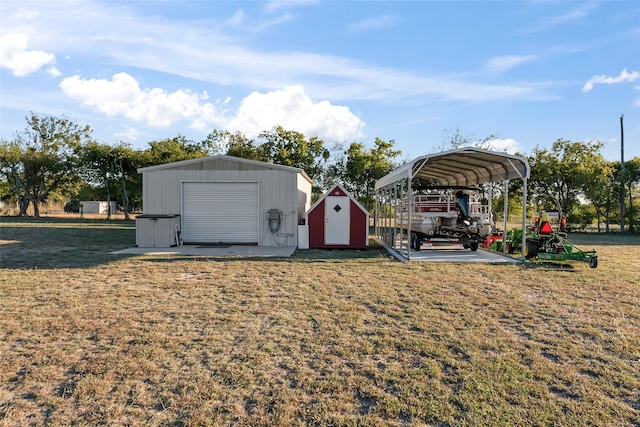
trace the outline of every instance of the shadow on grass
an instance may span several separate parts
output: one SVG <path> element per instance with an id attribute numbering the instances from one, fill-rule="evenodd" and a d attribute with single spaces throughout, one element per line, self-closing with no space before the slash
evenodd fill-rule
<path id="1" fill-rule="evenodd" d="M 640 245 L 640 234 L 636 233 L 622 233 L 618 232 L 612 233 L 599 233 L 577 232 L 572 232 L 567 235 L 566 240 L 576 245 L 585 247 L 586 248 L 590 246 L 631 246 Z"/>
<path id="2" fill-rule="evenodd" d="M 0 269 L 27 269 L 85 268 L 108 263 L 136 255 L 115 255 L 110 253 L 135 246 L 135 222 L 119 220 L 86 220 L 62 218 L 28 218 L 0 217 Z M 190 260 L 205 260 L 231 262 L 256 262 L 277 260 L 303 262 L 347 262 L 351 260 L 374 260 L 387 259 L 390 255 L 372 238 L 368 247 L 364 249 L 322 249 L 296 250 L 291 258 L 232 256 L 177 256 L 146 258 L 152 262 L 168 262 Z M 619 246 L 640 245 L 640 234 L 611 234 L 575 233 L 569 236 L 569 241 L 585 248 L 592 246 Z M 573 271 L 577 262 L 549 263 L 535 262 L 528 265 L 533 268 Z"/>
<path id="3" fill-rule="evenodd" d="M 230 263 L 245 262 L 298 262 L 334 262 L 338 263 L 353 260 L 361 261 L 372 260 L 388 259 L 389 255 L 382 247 L 378 246 L 365 249 L 315 249 L 303 250 L 297 249 L 291 257 L 265 256 L 253 256 L 231 255 L 218 256 L 206 255 L 163 255 L 145 256 L 143 262 L 158 263 L 170 263 L 180 261 L 201 261 Z"/>
<path id="4" fill-rule="evenodd" d="M 532 269 L 544 271 L 561 271 L 572 272 L 583 271 L 580 269 L 576 268 L 579 264 L 583 264 L 587 265 L 588 263 L 579 261 L 563 262 L 556 262 L 533 260 L 534 261 L 529 260 L 524 264 L 524 268 L 528 269 Z"/>
<path id="5" fill-rule="evenodd" d="M 1 222 L 0 239 L 0 269 L 34 269 L 85 268 L 108 263 L 128 256 L 115 256 L 110 252 L 135 245 L 135 222 L 95 220 L 88 221 L 78 220 L 74 221 L 54 219 L 9 218 L 3 217 Z"/>
<path id="6" fill-rule="evenodd" d="M 0 242 L 0 269 L 41 269 L 86 268 L 140 255 L 127 254 L 115 255 L 112 252 L 135 246 L 135 222 L 129 221 L 86 220 L 63 218 L 29 218 L 1 217 Z M 209 256 L 175 255 L 144 257 L 145 262 L 163 263 L 190 260 L 228 262 L 255 262 L 279 260 L 284 261 L 294 260 L 300 262 L 341 262 L 349 260 L 380 259 L 388 256 L 384 249 L 372 240 L 371 246 L 365 249 L 322 249 L 296 250 L 292 257 L 218 256 Z"/>
<path id="7" fill-rule="evenodd" d="M 373 240 L 371 240 L 369 246 L 364 249 L 320 249 L 296 250 L 291 259 L 304 260 L 311 262 L 318 262 L 339 260 L 360 259 L 374 259 L 389 258 L 389 254 L 383 247 Z"/>

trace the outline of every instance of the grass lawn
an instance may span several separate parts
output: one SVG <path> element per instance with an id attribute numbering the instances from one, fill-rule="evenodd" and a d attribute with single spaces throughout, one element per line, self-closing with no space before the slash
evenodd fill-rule
<path id="1" fill-rule="evenodd" d="M 503 265 L 396 262 L 377 247 L 362 251 L 297 251 L 291 259 L 266 259 L 116 256 L 109 252 L 135 245 L 134 222 L 2 218 L 0 224 L 0 425 L 201 425 L 362 426 L 373 425 L 481 426 L 640 426 L 640 236 L 570 235 L 569 239 L 585 249 L 597 248 L 600 267 L 591 270 L 586 263 Z"/>

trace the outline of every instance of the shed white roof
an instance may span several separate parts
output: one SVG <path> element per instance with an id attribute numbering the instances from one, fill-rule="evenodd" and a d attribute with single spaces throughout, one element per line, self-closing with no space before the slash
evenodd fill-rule
<path id="1" fill-rule="evenodd" d="M 438 184 L 446 186 L 468 186 L 490 182 L 496 182 L 508 179 L 522 179 L 530 177 L 530 167 L 526 159 L 522 157 L 473 147 L 464 147 L 439 153 L 421 156 L 391 172 L 377 181 L 375 186 L 376 190 L 406 178 L 425 178 L 435 180 Z"/>

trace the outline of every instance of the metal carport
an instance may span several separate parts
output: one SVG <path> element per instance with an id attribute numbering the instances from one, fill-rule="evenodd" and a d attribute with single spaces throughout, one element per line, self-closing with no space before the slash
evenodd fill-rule
<path id="1" fill-rule="evenodd" d="M 412 197 L 412 181 L 417 178 L 424 178 L 433 180 L 443 187 L 470 186 L 488 183 L 504 182 L 504 229 L 506 233 L 508 210 L 508 184 L 510 179 L 523 179 L 523 200 L 522 229 L 526 227 L 527 186 L 530 175 L 530 167 L 526 159 L 519 156 L 472 147 L 464 147 L 439 153 L 419 157 L 394 170 L 377 181 L 375 187 L 376 199 L 375 222 L 375 236 L 386 248 L 394 250 L 397 254 L 409 260 L 412 258 L 408 239 L 396 239 L 397 235 L 402 235 L 402 200 L 408 200 L 410 212 Z M 522 248 L 526 247 L 526 233 L 523 233 Z M 521 258 L 524 260 L 524 250 Z M 410 217 L 406 220 L 411 221 Z"/>

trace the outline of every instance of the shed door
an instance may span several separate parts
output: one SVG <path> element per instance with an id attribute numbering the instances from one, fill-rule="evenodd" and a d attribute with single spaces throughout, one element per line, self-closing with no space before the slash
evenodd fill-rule
<path id="1" fill-rule="evenodd" d="M 258 243 L 259 213 L 258 183 L 230 182 L 184 182 L 182 189 L 182 229 L 183 241 L 187 243 Z"/>
<path id="2" fill-rule="evenodd" d="M 327 196 L 325 199 L 325 244 L 330 245 L 348 245 L 350 242 L 350 198 L 341 196 Z"/>

